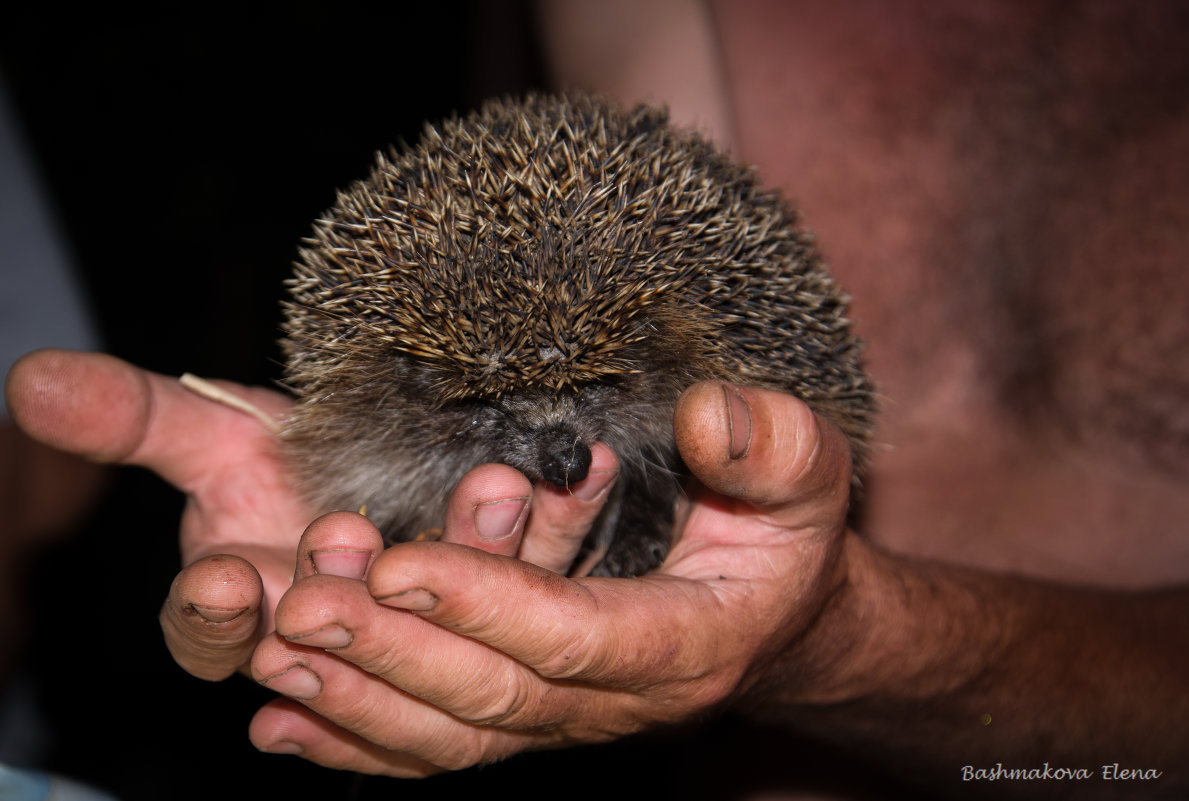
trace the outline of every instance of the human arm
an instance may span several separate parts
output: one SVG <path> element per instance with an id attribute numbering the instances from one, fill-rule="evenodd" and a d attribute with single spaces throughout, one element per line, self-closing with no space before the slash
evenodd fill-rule
<path id="1" fill-rule="evenodd" d="M 751 714 L 846 747 L 947 795 L 963 796 L 981 790 L 1009 797 L 1051 797 L 1074 785 L 1078 798 L 1180 798 L 1186 789 L 1189 742 L 1178 723 L 1189 710 L 1183 679 L 1189 664 L 1188 594 L 1183 588 L 1129 593 L 1055 584 L 907 558 L 881 551 L 857 537 L 848 545 L 849 585 L 804 640 L 782 654 L 742 704 Z M 1158 774 L 1149 780 L 1127 782 L 1105 777 L 1104 770 L 1114 765 Z M 1005 781 L 1013 770 L 1038 777 Z"/>

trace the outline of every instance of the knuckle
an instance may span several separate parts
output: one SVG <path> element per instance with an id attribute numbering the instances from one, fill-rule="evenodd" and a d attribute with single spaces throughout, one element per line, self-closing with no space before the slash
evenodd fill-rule
<path id="1" fill-rule="evenodd" d="M 537 671 L 545 678 L 555 680 L 566 680 L 584 678 L 591 678 L 597 675 L 602 675 L 601 660 L 592 659 L 591 651 L 576 643 L 570 643 L 556 649 L 547 657 L 537 665 Z"/>
<path id="2" fill-rule="evenodd" d="M 698 682 L 697 686 L 688 692 L 687 702 L 699 709 L 718 706 L 734 696 L 738 690 L 741 677 L 740 672 L 723 670 L 705 676 Z"/>
<path id="3" fill-rule="evenodd" d="M 480 701 L 465 715 L 468 722 L 482 726 L 496 726 L 510 728 L 521 728 L 536 724 L 530 719 L 540 712 L 539 706 L 536 702 L 538 694 L 533 690 L 533 684 L 522 675 L 518 675 L 510 681 L 486 681 L 483 686 L 476 688 L 476 694 Z"/>
<path id="4" fill-rule="evenodd" d="M 541 636 L 532 665 L 537 674 L 547 679 L 557 680 L 578 679 L 597 679 L 607 674 L 608 660 L 614 661 L 612 654 L 614 638 L 609 638 L 596 604 L 587 608 L 575 608 L 573 617 L 564 628 L 555 628 Z"/>
<path id="5" fill-rule="evenodd" d="M 461 737 L 452 739 L 450 743 L 437 755 L 431 760 L 435 765 L 449 771 L 463 770 L 492 760 L 485 746 L 485 739 L 476 732 L 469 732 Z"/>
<path id="6" fill-rule="evenodd" d="M 580 680 L 604 682 L 615 682 L 634 672 L 632 666 L 638 663 L 640 654 L 626 655 L 618 638 L 612 635 L 592 618 L 587 625 L 574 627 L 569 636 L 557 638 L 554 644 L 534 665 L 538 674 L 550 680 Z"/>
<path id="7" fill-rule="evenodd" d="M 390 757 L 397 757 L 400 763 L 410 759 L 417 761 L 416 774 L 427 775 L 443 771 L 455 771 L 462 770 L 493 760 L 488 748 L 488 738 L 483 730 L 454 725 L 422 732 L 415 738 L 398 729 L 390 732 L 390 736 L 372 736 L 368 740 Z M 406 771 L 406 766 L 401 766 L 405 776 L 411 775 Z"/>

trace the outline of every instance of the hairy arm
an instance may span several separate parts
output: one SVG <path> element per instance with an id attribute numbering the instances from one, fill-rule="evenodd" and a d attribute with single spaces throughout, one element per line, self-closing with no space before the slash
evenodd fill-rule
<path id="1" fill-rule="evenodd" d="M 969 791 L 973 776 L 962 768 L 1080 769 L 1092 778 L 1060 784 L 1078 786 L 1079 797 L 1163 797 L 1185 793 L 1189 738 L 1180 724 L 1189 710 L 1183 679 L 1189 672 L 1189 593 L 1182 589 L 1136 593 L 1122 593 L 1039 582 L 899 557 L 878 551 L 851 534 L 845 549 L 848 579 L 813 628 L 769 666 L 743 702 L 758 715 L 870 753 L 900 772 L 957 795 Z M 993 784 L 997 793 L 1052 795 L 1058 783 L 1041 780 Z M 1154 770 L 1162 775 L 1149 781 L 1104 780 L 1103 767 L 1117 764 L 1122 768 Z"/>

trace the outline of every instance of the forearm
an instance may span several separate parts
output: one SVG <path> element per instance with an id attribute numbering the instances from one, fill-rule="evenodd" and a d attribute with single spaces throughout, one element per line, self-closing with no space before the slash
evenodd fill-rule
<path id="1" fill-rule="evenodd" d="M 788 647 L 758 680 L 748 697 L 758 712 L 837 742 L 856 745 L 920 776 L 933 775 L 941 787 L 962 793 L 978 782 L 962 782 L 964 768 L 1082 768 L 1095 775 L 1089 780 L 1067 782 L 1086 794 L 1183 792 L 1189 744 L 1183 723 L 1189 710 L 1184 684 L 1189 672 L 1189 598 L 1184 591 L 1121 594 L 1047 584 L 895 557 L 877 550 L 851 534 L 844 552 L 847 580 L 806 635 Z M 1101 768 L 1117 763 L 1122 768 L 1154 769 L 1163 775 L 1153 781 L 1104 780 Z M 1011 792 L 1054 792 L 1053 781 L 1010 781 Z"/>

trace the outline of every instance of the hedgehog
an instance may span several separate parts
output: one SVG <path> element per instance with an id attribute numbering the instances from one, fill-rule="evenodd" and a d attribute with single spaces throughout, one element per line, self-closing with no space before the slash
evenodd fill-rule
<path id="1" fill-rule="evenodd" d="M 582 549 L 597 576 L 637 577 L 661 565 L 672 543 L 675 507 L 687 473 L 674 444 L 672 414 L 680 393 L 695 382 L 715 379 L 790 392 L 842 429 L 850 443 L 859 474 L 868 454 L 875 397 L 846 314 L 847 298 L 836 286 L 791 206 L 699 135 L 672 127 L 666 109 L 644 105 L 626 110 L 596 96 L 539 94 L 489 101 L 475 112 L 427 127 L 417 144 L 380 152 L 369 175 L 343 191 L 301 245 L 283 308 L 284 383 L 297 400 L 280 436 L 297 484 L 316 510 L 362 509 L 390 543 L 415 539 L 440 528 L 452 488 L 472 467 L 492 461 L 512 466 L 534 481 L 566 487 L 587 477 L 594 442 L 606 443 L 620 460 L 620 474 Z"/>

